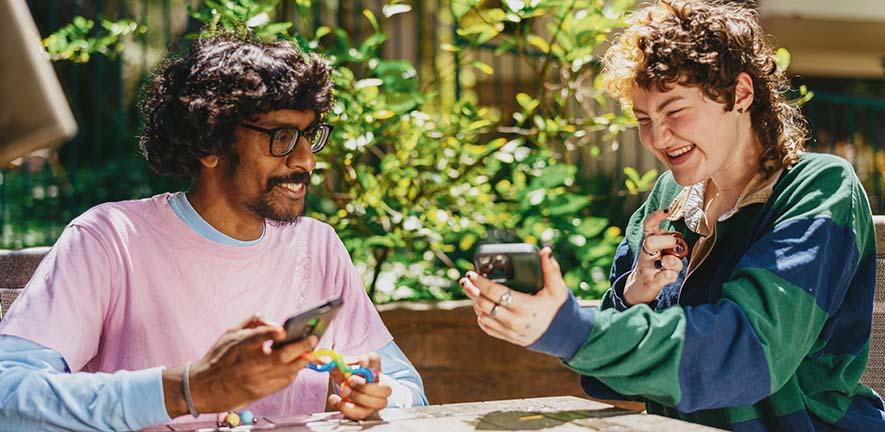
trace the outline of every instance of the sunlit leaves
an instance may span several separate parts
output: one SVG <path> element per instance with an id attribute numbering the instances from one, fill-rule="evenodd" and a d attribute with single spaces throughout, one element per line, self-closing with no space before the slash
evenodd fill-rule
<path id="1" fill-rule="evenodd" d="M 188 12 L 212 34 L 223 29 L 268 40 L 288 40 L 304 51 L 316 51 L 332 63 L 334 105 L 326 120 L 336 126 L 328 147 L 318 155 L 318 168 L 309 197 L 309 214 L 332 225 L 346 246 L 376 301 L 463 297 L 455 278 L 470 268 L 475 246 L 504 232 L 514 240 L 553 245 L 570 287 L 583 297 L 598 296 L 604 288 L 612 254 L 621 234 L 610 227 L 607 208 L 585 173 L 579 173 L 567 146 L 586 146 L 595 156 L 617 133 L 632 125 L 630 117 L 603 107 L 596 76 L 598 47 L 619 24 L 623 12 L 633 1 L 561 0 L 450 0 L 446 18 L 453 18 L 457 36 L 442 42 L 440 56 L 459 55 L 461 71 L 482 80 L 513 80 L 513 71 L 479 53 L 519 57 L 537 78 L 507 103 L 516 111 L 502 119 L 502 107 L 487 108 L 465 100 L 439 103 L 434 94 L 448 90 L 434 83 L 419 82 L 419 65 L 384 55 L 390 22 L 413 12 L 407 1 L 387 0 L 378 14 L 367 8 L 356 17 L 370 33 L 355 37 L 340 27 L 294 25 L 276 15 L 281 0 L 205 0 Z M 47 42 L 47 49 L 75 60 L 80 42 L 59 37 Z M 652 181 L 653 174 L 628 174 L 628 191 L 640 191 Z M 102 29 L 117 39 L 133 34 L 130 23 L 120 22 Z M 92 23 L 76 20 L 71 30 L 80 39 L 95 36 Z M 300 16 L 309 16 L 313 3 L 309 0 L 290 1 Z M 597 104 L 594 111 L 578 111 L 582 104 Z"/>
<path id="2" fill-rule="evenodd" d="M 546 54 L 550 52 L 550 46 L 547 41 L 539 36 L 531 34 L 526 37 L 526 41 L 531 45 L 539 49 L 542 53 Z"/>
<path id="3" fill-rule="evenodd" d="M 411 6 L 406 4 L 387 4 L 389 5 L 384 5 L 382 10 L 385 17 L 389 18 L 395 15 L 411 11 Z"/>
<path id="4" fill-rule="evenodd" d="M 521 92 L 516 95 L 516 99 L 519 105 L 526 111 L 530 112 L 534 110 L 538 106 L 540 102 L 536 99 L 532 98 L 530 95 Z"/>
<path id="5" fill-rule="evenodd" d="M 789 67 L 791 60 L 791 56 L 789 51 L 785 48 L 777 48 L 776 55 L 775 59 L 778 71 L 785 71 Z"/>
<path id="6" fill-rule="evenodd" d="M 52 61 L 70 61 L 78 63 L 84 63 L 89 61 L 92 55 L 98 54 L 113 58 L 123 50 L 123 43 L 125 39 L 145 32 L 146 28 L 131 20 L 125 19 L 117 21 L 101 20 L 101 26 L 97 29 L 93 20 L 77 16 L 71 22 L 45 38 L 43 44 Z"/>
<path id="7" fill-rule="evenodd" d="M 456 19 L 459 19 L 472 9 L 472 8 L 481 3 L 481 0 L 451 0 L 451 9 L 452 13 Z"/>
<path id="8" fill-rule="evenodd" d="M 629 194 L 634 195 L 644 192 L 646 192 L 650 190 L 658 176 L 658 171 L 654 169 L 647 171 L 644 175 L 640 175 L 636 169 L 631 167 L 625 167 L 623 171 L 627 177 L 625 181 L 625 185 L 627 188 Z"/>

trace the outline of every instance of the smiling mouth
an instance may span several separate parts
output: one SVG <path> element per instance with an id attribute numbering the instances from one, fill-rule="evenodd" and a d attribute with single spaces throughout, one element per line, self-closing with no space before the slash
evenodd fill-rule
<path id="1" fill-rule="evenodd" d="M 292 191 L 296 193 L 300 193 L 304 190 L 305 186 L 303 183 L 285 183 L 277 185 Z"/>
<path id="2" fill-rule="evenodd" d="M 303 183 L 281 183 L 274 186 L 280 188 L 287 195 L 293 198 L 300 198 L 304 196 L 306 192 L 306 185 Z"/>
<path id="3" fill-rule="evenodd" d="M 695 146 L 691 144 L 689 145 L 677 148 L 673 150 L 666 152 L 666 155 L 671 158 L 675 158 L 680 156 L 691 151 L 694 147 Z"/>

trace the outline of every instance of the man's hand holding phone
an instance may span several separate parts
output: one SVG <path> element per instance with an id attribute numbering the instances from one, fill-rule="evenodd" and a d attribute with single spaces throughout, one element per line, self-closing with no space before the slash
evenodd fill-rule
<path id="1" fill-rule="evenodd" d="M 198 413 L 210 413 L 237 410 L 261 398 L 276 392 L 289 385 L 307 364 L 306 360 L 300 359 L 301 355 L 313 351 L 319 339 L 313 335 L 276 349 L 270 347 L 271 343 L 285 340 L 286 332 L 279 324 L 267 321 L 258 316 L 252 316 L 240 325 L 225 332 L 199 361 L 193 363 L 188 373 L 191 398 Z M 184 367 L 164 370 L 163 377 L 164 398 L 168 414 L 172 418 L 189 413 L 182 389 L 182 375 Z"/>
<path id="2" fill-rule="evenodd" d="M 344 377 L 334 368 L 331 372 L 331 378 L 342 391 L 341 395 L 330 395 L 328 402 L 329 406 L 339 411 L 348 418 L 355 420 L 362 420 L 374 414 L 379 410 L 386 407 L 388 398 L 392 390 L 388 384 L 378 381 L 374 383 L 367 383 L 362 377 L 354 375 L 349 377 L 347 385 L 343 385 Z M 275 341 L 273 349 L 286 349 L 292 344 L 297 344 L 306 337 L 321 337 L 342 305 L 342 300 L 338 298 L 332 298 L 322 303 L 286 320 L 284 327 L 286 331 L 285 339 Z M 370 368 L 375 372 L 375 376 L 380 376 L 380 359 L 376 352 L 347 359 L 348 364 Z"/>
<path id="3" fill-rule="evenodd" d="M 367 383 L 365 379 L 357 375 L 351 375 L 347 380 L 347 385 L 344 385 L 344 378 L 337 369 L 332 371 L 331 377 L 336 386 L 340 389 L 340 394 L 331 394 L 328 398 L 328 406 L 339 411 L 349 419 L 362 420 L 374 415 L 380 410 L 387 407 L 389 397 L 392 391 L 391 386 L 385 382 L 387 378 L 380 374 L 381 362 L 378 353 L 372 353 L 345 358 L 349 365 L 356 365 L 372 369 L 378 378 L 375 383 Z"/>

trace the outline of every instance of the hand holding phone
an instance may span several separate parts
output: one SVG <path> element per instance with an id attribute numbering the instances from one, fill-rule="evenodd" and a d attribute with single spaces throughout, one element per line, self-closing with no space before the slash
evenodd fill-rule
<path id="1" fill-rule="evenodd" d="M 499 243 L 480 245 L 474 258 L 474 266 L 480 275 L 517 291 L 529 294 L 534 294 L 543 288 L 543 277 L 540 264 L 539 250 L 535 246 L 525 243 Z"/>
<path id="2" fill-rule="evenodd" d="M 321 304 L 306 311 L 287 319 L 282 327 L 286 330 L 286 337 L 283 341 L 275 342 L 273 347 L 276 348 L 301 340 L 312 334 L 320 338 L 344 301 L 337 297 L 328 300 Z"/>

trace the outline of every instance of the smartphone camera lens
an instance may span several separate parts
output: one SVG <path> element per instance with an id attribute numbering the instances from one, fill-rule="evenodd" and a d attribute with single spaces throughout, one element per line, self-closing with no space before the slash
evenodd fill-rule
<path id="1" fill-rule="evenodd" d="M 478 269 L 482 274 L 487 275 L 494 270 L 494 266 L 492 262 L 492 256 L 478 256 L 477 259 Z"/>

